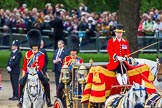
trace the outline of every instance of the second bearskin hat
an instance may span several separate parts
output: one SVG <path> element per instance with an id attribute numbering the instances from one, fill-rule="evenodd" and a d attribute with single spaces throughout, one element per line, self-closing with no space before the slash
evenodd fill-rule
<path id="1" fill-rule="evenodd" d="M 27 34 L 28 42 L 30 47 L 35 46 L 39 46 L 40 48 L 41 42 L 41 34 L 39 30 L 37 29 L 34 29 L 30 30 Z"/>
<path id="2" fill-rule="evenodd" d="M 69 36 L 69 50 L 71 51 L 75 51 L 79 52 L 79 48 L 80 50 L 79 45 L 80 44 L 79 37 L 77 35 L 73 34 Z"/>

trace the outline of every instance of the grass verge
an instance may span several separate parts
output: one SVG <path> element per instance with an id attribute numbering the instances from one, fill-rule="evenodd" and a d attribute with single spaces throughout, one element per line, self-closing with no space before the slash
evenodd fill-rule
<path id="1" fill-rule="evenodd" d="M 108 62 L 108 57 L 107 53 L 79 53 L 78 55 L 83 58 L 84 62 L 89 62 L 90 59 L 93 59 L 94 62 Z M 0 68 L 5 68 L 7 64 L 8 59 L 10 54 L 10 51 L 8 50 L 0 50 Z M 139 58 L 143 58 L 155 61 L 156 59 L 157 54 L 141 54 L 140 53 Z M 48 69 L 52 69 L 53 65 L 52 62 L 53 52 L 48 52 L 49 59 L 48 68 Z M 23 60 L 25 53 L 25 51 L 22 51 L 23 57 L 21 60 L 21 66 L 20 64 L 21 68 L 23 64 Z M 161 54 L 158 56 L 162 56 L 162 54 Z"/>

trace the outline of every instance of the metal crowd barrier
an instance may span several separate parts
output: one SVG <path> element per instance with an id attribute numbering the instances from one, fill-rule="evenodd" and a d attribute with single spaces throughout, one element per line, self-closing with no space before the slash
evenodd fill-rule
<path id="1" fill-rule="evenodd" d="M 81 41 L 82 39 L 80 46 L 80 51 L 81 53 L 88 52 L 100 53 L 101 52 L 108 52 L 106 51 L 107 45 L 107 40 L 112 37 L 108 36 L 99 36 L 97 33 L 96 36 L 94 36 L 89 38 L 82 36 L 84 37 L 80 37 Z M 20 47 L 22 50 L 26 50 L 29 49 L 28 43 L 26 38 L 26 34 L 14 33 L 4 33 L 0 32 L 0 49 L 9 49 L 12 42 L 12 41 L 16 39 L 20 41 L 21 44 Z M 160 40 L 162 40 L 153 36 L 137 36 L 138 46 L 139 49 L 151 44 Z M 53 40 L 48 36 L 47 35 L 43 35 L 42 38 L 45 42 L 45 47 L 47 50 L 48 51 L 54 51 L 54 40 Z M 158 45 L 154 45 L 141 51 L 141 53 L 156 53 L 162 51 L 162 44 L 160 43 L 156 44 Z M 50 33 L 52 31 L 46 30 L 42 31 L 45 33 L 46 32 Z M 66 38 L 67 41 L 68 37 L 68 35 Z"/>

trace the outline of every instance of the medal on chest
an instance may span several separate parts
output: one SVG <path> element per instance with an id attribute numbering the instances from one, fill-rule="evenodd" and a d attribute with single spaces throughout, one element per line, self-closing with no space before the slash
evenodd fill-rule
<path id="1" fill-rule="evenodd" d="M 12 59 L 15 59 L 15 56 L 13 56 Z"/>
<path id="2" fill-rule="evenodd" d="M 122 47 L 122 49 L 127 49 L 127 46 L 123 44 Z"/>

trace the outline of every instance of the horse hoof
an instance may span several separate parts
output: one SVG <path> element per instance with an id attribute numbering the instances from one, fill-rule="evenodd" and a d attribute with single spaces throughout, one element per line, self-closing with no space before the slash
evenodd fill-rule
<path id="1" fill-rule="evenodd" d="M 22 108 L 22 104 L 20 103 L 18 103 L 17 106 L 18 108 Z"/>

